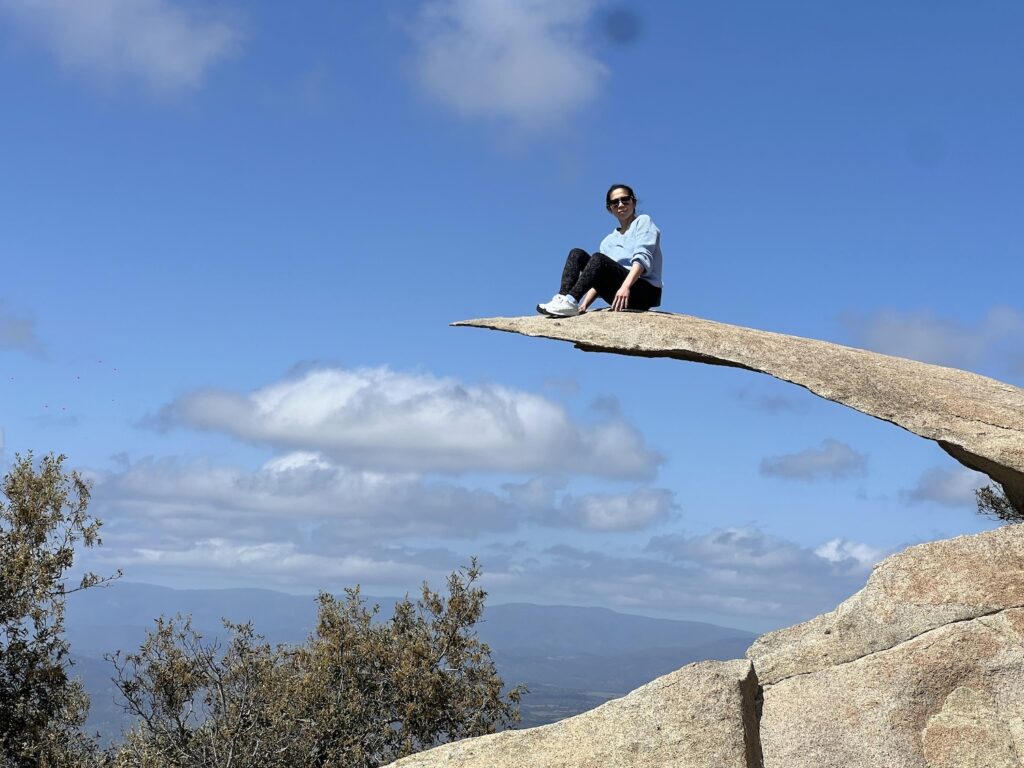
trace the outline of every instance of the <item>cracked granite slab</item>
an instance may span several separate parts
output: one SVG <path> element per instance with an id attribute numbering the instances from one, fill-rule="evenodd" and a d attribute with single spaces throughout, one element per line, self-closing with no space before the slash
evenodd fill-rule
<path id="1" fill-rule="evenodd" d="M 1024 525 L 1008 525 L 996 530 L 917 545 L 886 558 L 875 567 L 865 587 L 835 609 L 810 621 L 763 635 L 747 650 L 765 691 L 760 729 L 765 768 L 872 768 L 885 765 L 894 768 L 1022 768 L 1024 759 L 1024 606 Z"/>
<path id="2" fill-rule="evenodd" d="M 762 765 L 756 713 L 757 679 L 748 660 L 698 662 L 689 665 L 640 687 L 623 698 L 612 700 L 591 711 L 549 725 L 473 738 L 436 747 L 393 763 L 393 768 L 636 768 L 758 768 Z"/>
<path id="3" fill-rule="evenodd" d="M 1021 661 L 1024 638 L 1024 610 L 1017 608 L 935 628 L 893 647 L 830 668 L 786 679 L 765 689 L 761 735 L 765 768 L 959 768 L 1020 768 L 1024 763 L 1024 665 Z"/>
<path id="4" fill-rule="evenodd" d="M 805 675 L 888 649 L 942 625 L 974 619 L 1024 605 L 1024 524 L 1005 526 L 996 530 L 913 546 L 889 557 L 874 567 L 865 587 L 831 611 L 806 622 L 762 635 L 752 645 L 746 655 L 753 661 L 762 685 L 769 686 L 794 676 Z"/>

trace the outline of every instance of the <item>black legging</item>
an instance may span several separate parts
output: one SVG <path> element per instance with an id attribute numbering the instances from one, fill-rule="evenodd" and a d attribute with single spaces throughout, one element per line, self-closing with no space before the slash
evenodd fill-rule
<path id="1" fill-rule="evenodd" d="M 571 295 L 579 302 L 590 288 L 595 288 L 600 297 L 609 304 L 613 303 L 616 294 L 630 270 L 600 252 L 591 255 L 582 249 L 574 248 L 568 253 L 563 271 L 560 293 Z M 627 309 L 646 310 L 660 305 L 661 297 L 661 289 L 642 279 L 637 279 L 631 286 Z"/>

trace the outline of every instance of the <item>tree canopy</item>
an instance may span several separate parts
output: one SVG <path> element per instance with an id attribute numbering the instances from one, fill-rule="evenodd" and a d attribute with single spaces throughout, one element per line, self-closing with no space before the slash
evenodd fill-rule
<path id="1" fill-rule="evenodd" d="M 80 765 L 82 756 L 93 748 L 91 742 L 80 730 L 88 712 L 88 700 L 80 683 L 69 677 L 69 648 L 64 636 L 65 599 L 71 592 L 96 586 L 108 580 L 87 572 L 74 583 L 67 580 L 78 546 L 91 547 L 100 544 L 100 522 L 88 514 L 89 487 L 79 474 L 62 468 L 66 457 L 48 454 L 35 466 L 32 454 L 17 457 L 3 480 L 0 507 L 0 763 L 5 766 Z"/>
<path id="2" fill-rule="evenodd" d="M 114 757 L 117 766 L 183 766 L 210 767 L 336 766 L 374 768 L 441 742 L 489 733 L 518 721 L 521 687 L 505 693 L 488 648 L 475 633 L 486 595 L 477 585 L 480 569 L 475 561 L 449 576 L 447 596 L 424 584 L 419 599 L 399 601 L 390 620 L 380 621 L 378 605 L 368 606 L 357 588 L 348 589 L 343 600 L 321 593 L 317 627 L 304 645 L 271 647 L 247 624 L 225 623 L 228 641 L 207 640 L 194 630 L 188 617 L 159 620 L 138 653 L 115 656 L 116 682 L 138 723 Z"/>
<path id="3" fill-rule="evenodd" d="M 32 454 L 18 457 L 3 481 L 0 508 L 0 768 L 265 768 L 303 766 L 374 768 L 438 743 L 494 732 L 518 721 L 522 686 L 505 691 L 488 648 L 476 633 L 487 593 L 478 585 L 481 572 L 475 559 L 448 576 L 446 595 L 423 583 L 419 598 L 399 600 L 390 619 L 382 619 L 379 606 L 366 604 L 357 586 L 346 590 L 343 598 L 320 594 L 317 627 L 303 645 L 271 647 L 248 623 L 226 623 L 223 638 L 205 638 L 193 628 L 191 617 L 159 617 L 139 649 L 112 655 L 114 681 L 135 724 L 121 742 L 103 751 L 82 729 L 90 703 L 80 683 L 71 676 L 68 642 L 64 634 L 65 601 L 72 592 L 102 585 L 111 579 L 87 573 L 73 581 L 68 576 L 81 549 L 100 545 L 100 521 L 88 513 L 90 489 L 78 472 L 64 470 L 65 456 L 46 455 L 36 466 Z"/>

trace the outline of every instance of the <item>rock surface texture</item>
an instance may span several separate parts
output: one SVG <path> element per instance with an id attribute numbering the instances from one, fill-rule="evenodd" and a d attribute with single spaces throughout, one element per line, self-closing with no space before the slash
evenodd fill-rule
<path id="1" fill-rule="evenodd" d="M 589 712 L 549 725 L 518 731 L 509 731 L 441 746 L 392 763 L 393 768 L 524 768 L 739 768 L 757 768 L 761 763 L 755 706 L 758 684 L 748 660 L 693 663 Z"/>
<path id="2" fill-rule="evenodd" d="M 866 768 L 874 766 L 928 768 L 1020 768 L 1024 761 L 1024 524 L 979 534 L 915 546 L 886 559 L 876 567 L 864 588 L 831 612 L 802 624 L 761 636 L 747 651 L 764 687 L 763 717 L 759 725 L 766 768 Z"/>
<path id="3" fill-rule="evenodd" d="M 918 435 L 933 440 L 962 464 L 984 473 L 1002 485 L 1015 508 L 1024 512 L 1024 389 L 972 373 L 810 339 L 729 325 L 689 316 L 657 312 L 633 313 L 598 311 L 571 318 L 556 319 L 538 316 L 468 320 L 453 325 L 480 327 L 572 342 L 582 350 L 652 357 L 660 357 L 745 368 L 805 387 L 814 394 L 892 423 Z"/>

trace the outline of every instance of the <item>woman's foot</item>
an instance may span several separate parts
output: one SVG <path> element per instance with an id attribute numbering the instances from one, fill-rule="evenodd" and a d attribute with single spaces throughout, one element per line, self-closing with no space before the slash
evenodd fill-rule
<path id="1" fill-rule="evenodd" d="M 565 298 L 564 294 L 556 293 L 549 302 L 537 304 L 536 307 L 538 313 L 543 314 L 548 314 L 547 310 L 548 306 L 557 302 Z"/>
<path id="2" fill-rule="evenodd" d="M 545 305 L 538 305 L 538 309 L 543 306 L 543 313 L 553 317 L 570 317 L 578 315 L 581 311 L 575 298 L 570 295 L 557 296 L 550 302 Z"/>

